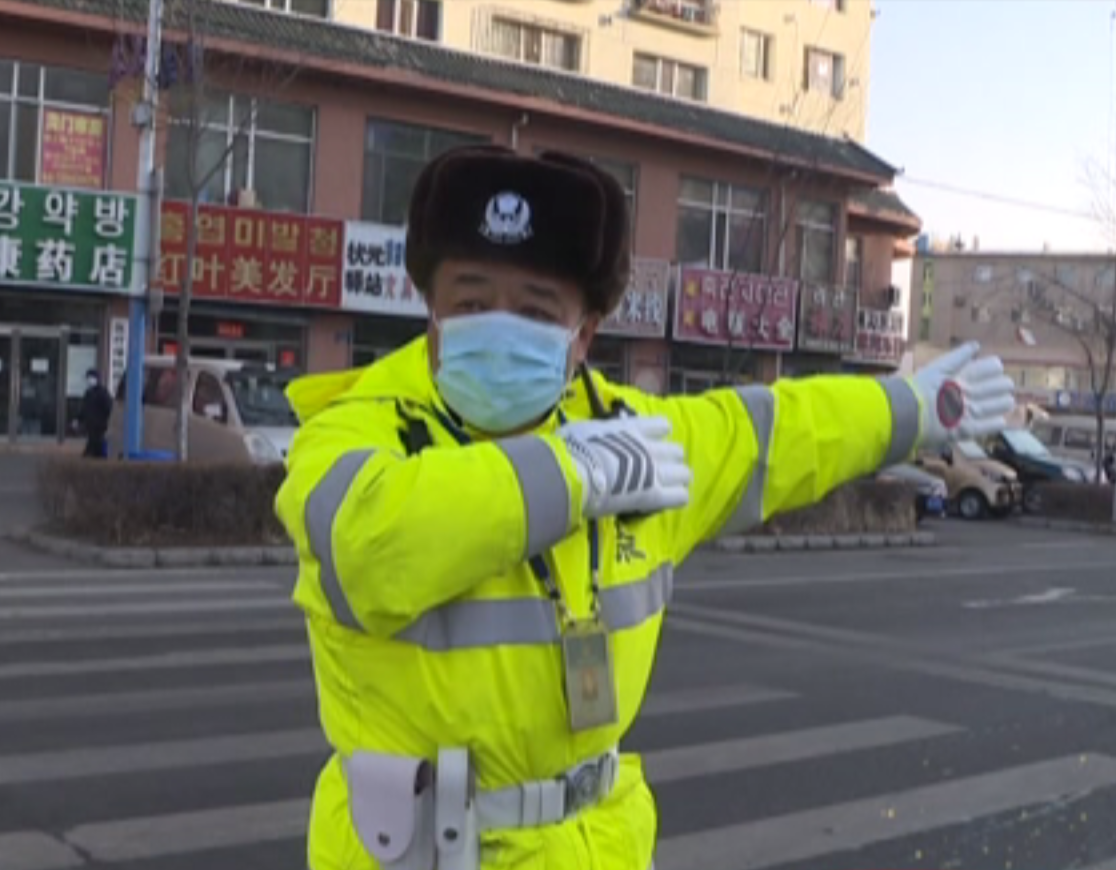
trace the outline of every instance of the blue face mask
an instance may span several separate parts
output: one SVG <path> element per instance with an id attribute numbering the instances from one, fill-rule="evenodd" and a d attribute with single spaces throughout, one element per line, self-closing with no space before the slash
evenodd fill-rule
<path id="1" fill-rule="evenodd" d="M 518 429 L 542 417 L 558 403 L 566 386 L 569 348 L 578 331 L 538 322 L 505 312 L 492 312 L 454 317 L 439 322 L 439 366 L 435 379 L 442 397 L 452 410 L 477 429 L 489 433 L 502 433 Z"/>

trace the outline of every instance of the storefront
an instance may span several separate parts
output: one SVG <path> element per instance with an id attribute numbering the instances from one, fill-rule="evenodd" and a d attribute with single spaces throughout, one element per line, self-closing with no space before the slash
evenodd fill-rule
<path id="1" fill-rule="evenodd" d="M 589 364 L 612 382 L 634 385 L 648 392 L 660 394 L 665 391 L 668 360 L 665 346 L 671 281 L 675 271 L 667 261 L 640 257 L 633 257 L 629 283 L 624 295 L 616 309 L 601 325 L 590 350 Z"/>
<path id="2" fill-rule="evenodd" d="M 105 330 L 111 299 L 132 293 L 135 197 L 113 193 L 80 191 L 0 182 L 0 440 L 62 439 L 73 432 L 89 368 L 103 368 L 107 353 Z"/>
<path id="3" fill-rule="evenodd" d="M 814 285 L 805 285 L 800 290 L 796 353 L 792 356 L 785 358 L 781 376 L 801 377 L 842 372 L 842 357 L 854 352 L 856 344 L 858 293 L 852 289 Z"/>
<path id="4" fill-rule="evenodd" d="M 309 317 L 301 313 L 277 311 L 246 306 L 224 306 L 205 305 L 191 308 L 188 326 L 190 357 L 238 360 L 287 368 L 304 369 L 307 355 Z M 178 307 L 172 304 L 158 316 L 156 337 L 157 353 L 172 355 L 177 352 Z"/>
<path id="5" fill-rule="evenodd" d="M 856 346 L 853 352 L 845 357 L 843 363 L 844 371 L 856 373 L 892 373 L 900 366 L 905 348 L 905 318 L 903 312 L 893 309 L 881 309 L 859 308 L 857 318 Z"/>

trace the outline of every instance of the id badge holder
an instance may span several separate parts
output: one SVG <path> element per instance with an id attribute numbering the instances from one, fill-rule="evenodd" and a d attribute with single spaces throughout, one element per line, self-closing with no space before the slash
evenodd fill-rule
<path id="1" fill-rule="evenodd" d="M 565 627 L 562 637 L 562 651 L 565 685 L 570 729 L 575 733 L 614 724 L 617 720 L 617 706 L 609 637 L 605 625 L 598 619 L 572 621 Z"/>

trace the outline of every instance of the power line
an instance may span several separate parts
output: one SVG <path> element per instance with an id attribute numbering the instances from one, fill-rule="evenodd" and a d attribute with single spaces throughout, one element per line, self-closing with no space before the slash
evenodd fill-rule
<path id="1" fill-rule="evenodd" d="M 897 183 L 904 183 L 966 197 L 1043 212 L 1082 219 L 1095 220 L 1095 216 L 1088 212 L 1050 204 L 1016 198 L 929 180 L 921 179 L 901 174 L 897 179 Z"/>

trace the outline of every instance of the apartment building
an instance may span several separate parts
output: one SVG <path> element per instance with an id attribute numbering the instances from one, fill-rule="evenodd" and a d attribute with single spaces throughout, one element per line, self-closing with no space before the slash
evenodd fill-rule
<path id="1" fill-rule="evenodd" d="M 812 131 L 865 141 L 872 12 L 870 0 L 231 0 L 297 14 L 330 17 L 337 22 L 437 42 L 445 46 L 642 89 Z"/>
<path id="2" fill-rule="evenodd" d="M 921 362 L 946 349 L 969 340 L 978 340 L 988 351 L 1000 355 L 1026 400 L 1042 405 L 1085 405 L 1090 387 L 1088 360 L 1074 329 L 1084 327 L 1089 313 L 1073 298 L 1111 300 L 1116 272 L 1112 255 L 988 252 L 977 250 L 932 250 L 922 244 L 913 262 L 911 317 L 908 340 L 915 348 L 916 360 Z"/>

